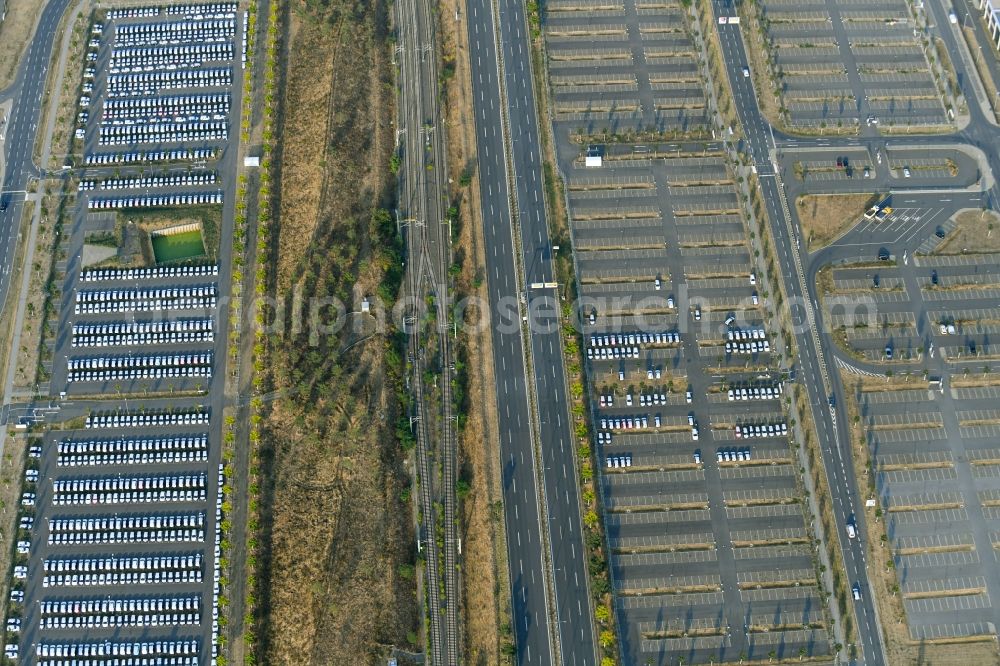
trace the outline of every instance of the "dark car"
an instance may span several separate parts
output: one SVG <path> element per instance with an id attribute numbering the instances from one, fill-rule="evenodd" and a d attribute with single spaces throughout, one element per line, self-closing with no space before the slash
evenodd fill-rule
<path id="1" fill-rule="evenodd" d="M 890 251 L 886 248 L 880 248 L 878 255 L 878 259 L 884 261 L 888 261 L 890 258 Z"/>
<path id="2" fill-rule="evenodd" d="M 946 236 L 946 232 L 942 226 L 937 226 L 935 233 L 938 238 L 942 238 L 942 239 Z"/>
<path id="3" fill-rule="evenodd" d="M 9 196 L 0 197 L 0 212 L 6 211 L 8 207 L 9 203 Z"/>
<path id="4" fill-rule="evenodd" d="M 932 285 L 933 285 L 937 286 L 939 283 L 939 279 L 938 274 L 936 270 L 932 270 L 930 278 L 931 278 Z"/>

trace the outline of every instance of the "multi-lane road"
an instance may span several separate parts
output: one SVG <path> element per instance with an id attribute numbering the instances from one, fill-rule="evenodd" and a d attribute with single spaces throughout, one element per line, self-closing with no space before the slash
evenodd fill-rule
<path id="1" fill-rule="evenodd" d="M 472 0 L 467 7 L 479 162 L 480 191 L 486 240 L 489 295 L 492 301 L 494 362 L 497 384 L 508 550 L 510 560 L 514 624 L 519 664 L 593 664 L 597 661 L 574 453 L 561 348 L 559 302 L 553 283 L 552 249 L 545 214 L 538 122 L 536 117 L 528 30 L 521 2 Z M 528 351 L 531 359 L 526 359 L 520 316 L 528 316 Z M 542 466 L 537 465 L 533 445 L 537 440 Z M 547 526 L 548 545 L 542 539 L 542 520 Z M 532 416 L 538 417 L 533 435 Z"/>
<path id="2" fill-rule="evenodd" d="M 540 136 L 534 95 L 530 43 L 523 3 L 518 0 L 500 0 L 499 5 L 504 81 L 509 122 L 510 148 L 509 156 L 514 174 L 514 197 L 520 237 L 523 279 L 528 288 L 526 298 L 529 309 L 531 355 L 543 472 L 554 587 L 553 605 L 557 622 L 558 655 L 562 664 L 583 666 L 596 663 L 596 651 L 580 505 L 578 478 L 574 462 L 574 443 L 569 416 L 566 381 L 562 352 L 559 297 L 555 288 L 544 286 L 555 282 L 552 251 L 545 210 Z"/>
<path id="3" fill-rule="evenodd" d="M 13 104 L 6 128 L 3 181 L 0 185 L 0 198 L 8 204 L 0 213 L 0 308 L 6 304 L 10 286 L 10 279 L 14 262 L 25 192 L 33 179 L 39 175 L 33 160 L 33 149 L 42 114 L 47 75 L 54 43 L 62 36 L 56 33 L 61 19 L 70 4 L 70 0 L 52 0 L 45 4 L 34 36 L 24 55 L 14 83 L 0 94 L 0 102 L 12 98 Z"/>
<path id="4" fill-rule="evenodd" d="M 838 422 L 833 412 L 826 408 L 832 387 L 825 364 L 824 352 L 815 326 L 814 305 L 808 299 L 800 244 L 796 242 L 779 176 L 772 163 L 772 150 L 776 149 L 771 128 L 760 112 L 751 77 L 743 76 L 743 68 L 749 66 L 739 25 L 718 25 L 719 36 L 736 107 L 745 136 L 744 149 L 756 168 L 780 270 L 788 298 L 798 319 L 794 331 L 798 350 L 798 374 L 805 386 L 813 414 L 831 493 L 837 532 L 825 537 L 839 541 L 849 582 L 858 584 L 865 591 L 855 603 L 859 652 L 867 665 L 886 664 L 880 628 L 873 600 L 874 595 L 866 570 L 865 547 L 861 540 L 846 538 L 846 525 L 853 515 L 861 534 L 865 534 L 863 501 L 854 490 L 857 486 L 851 461 L 850 440 L 843 418 Z M 716 16 L 728 16 L 732 11 L 728 3 L 716 1 L 714 5 Z"/>
<path id="5" fill-rule="evenodd" d="M 537 483 L 538 472 L 532 447 L 531 422 L 523 341 L 518 309 L 520 286 L 516 277 L 514 232 L 512 225 L 506 155 L 507 147 L 503 130 L 497 24 L 491 0 L 469 0 L 467 11 L 477 144 L 478 174 L 486 253 L 487 288 L 491 304 L 491 329 L 504 499 L 506 536 L 512 601 L 513 628 L 519 664 L 553 664 L 554 656 L 548 611 L 548 599 Z"/>

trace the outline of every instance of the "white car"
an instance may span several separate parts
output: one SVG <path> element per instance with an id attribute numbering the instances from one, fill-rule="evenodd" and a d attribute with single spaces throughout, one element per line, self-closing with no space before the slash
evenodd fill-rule
<path id="1" fill-rule="evenodd" d="M 744 78 L 748 78 L 750 75 L 750 71 L 749 67 L 744 66 L 742 69 L 743 74 Z"/>

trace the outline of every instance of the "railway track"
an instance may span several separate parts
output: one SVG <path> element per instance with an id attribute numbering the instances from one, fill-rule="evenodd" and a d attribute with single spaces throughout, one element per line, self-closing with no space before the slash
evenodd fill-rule
<path id="1" fill-rule="evenodd" d="M 458 609 L 460 596 L 459 592 L 456 484 L 456 446 L 451 385 L 454 364 L 449 322 L 450 302 L 449 269 L 451 263 L 450 228 L 445 219 L 447 192 L 442 174 L 447 174 L 439 120 L 437 59 L 434 14 L 428 0 L 400 0 L 396 3 L 399 40 L 396 55 L 400 70 L 399 141 L 403 157 L 400 173 L 400 220 L 405 226 L 407 265 L 406 295 L 410 300 L 406 316 L 409 355 L 413 371 L 409 381 L 414 400 L 420 510 L 423 517 L 420 538 L 426 549 L 428 614 L 429 620 L 427 655 L 432 664 L 455 665 L 461 662 Z M 423 302 L 434 295 L 438 363 L 432 368 L 439 372 L 434 388 L 423 385 L 429 365 L 425 347 L 430 341 L 421 327 Z"/>

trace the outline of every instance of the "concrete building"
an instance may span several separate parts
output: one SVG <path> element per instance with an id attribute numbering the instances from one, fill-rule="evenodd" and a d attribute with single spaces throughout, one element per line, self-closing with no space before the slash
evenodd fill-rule
<path id="1" fill-rule="evenodd" d="M 1000 50 L 1000 0 L 978 0 L 979 4 L 979 8 L 982 12 L 983 19 L 985 20 L 988 32 L 995 46 Z"/>

